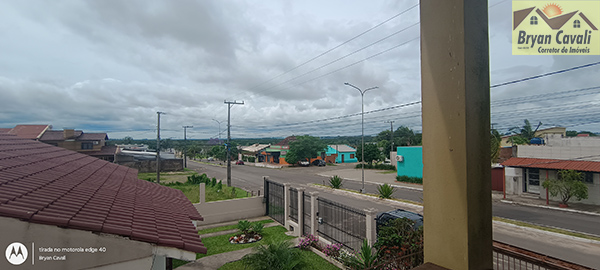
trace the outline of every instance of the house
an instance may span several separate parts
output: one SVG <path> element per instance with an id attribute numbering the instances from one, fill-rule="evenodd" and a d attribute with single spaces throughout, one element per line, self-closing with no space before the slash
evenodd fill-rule
<path id="1" fill-rule="evenodd" d="M 534 135 L 543 139 L 547 142 L 549 138 L 555 138 L 557 137 L 561 138 L 566 136 L 566 128 L 564 127 L 553 127 L 549 128 L 537 130 Z M 507 147 L 509 147 L 513 145 L 511 141 L 510 142 L 510 138 L 516 136 L 520 136 L 517 134 L 514 134 L 510 135 L 506 135 L 501 137 L 501 146 L 502 148 Z"/>
<path id="2" fill-rule="evenodd" d="M 263 151 L 270 146 L 272 145 L 268 144 L 259 144 L 258 143 L 248 146 L 240 146 L 240 156 L 238 159 L 242 160 L 241 156 L 255 157 L 255 162 L 265 162 L 266 158 L 264 154 L 262 154 Z"/>
<path id="3" fill-rule="evenodd" d="M 296 136 L 290 136 L 285 138 L 281 141 L 264 149 L 264 150 L 260 152 L 260 155 L 264 156 L 265 162 L 286 165 L 290 165 L 285 160 L 285 156 L 289 150 L 289 143 L 296 140 Z"/>
<path id="4" fill-rule="evenodd" d="M 8 260 L 0 260 L 0 269 L 12 269 L 13 264 L 22 264 L 25 268 L 58 269 L 167 269 L 173 258 L 185 260 L 195 260 L 196 254 L 208 252 L 197 233 L 195 222 L 204 220 L 181 191 L 138 179 L 136 170 L 62 148 L 7 134 L 0 134 L 0 225 L 0 247 L 13 247 L 15 255 Z"/>
<path id="5" fill-rule="evenodd" d="M 397 175 L 400 176 L 418 177 L 423 178 L 423 151 L 422 146 L 406 146 L 402 147 L 397 147 L 396 155 L 395 159 L 391 159 L 396 161 Z"/>
<path id="6" fill-rule="evenodd" d="M 507 194 L 528 195 L 532 195 L 544 199 L 547 197 L 545 189 L 540 185 L 547 179 L 556 179 L 558 170 L 575 170 L 584 173 L 584 181 L 588 187 L 589 198 L 580 202 L 584 203 L 600 205 L 600 155 L 600 141 L 592 137 L 577 137 L 573 138 L 566 138 L 551 140 L 552 144 L 548 145 L 519 145 L 515 147 L 515 156 L 503 162 L 505 181 L 504 187 Z M 556 198 L 550 198 L 550 200 L 556 200 Z"/>
<path id="7" fill-rule="evenodd" d="M 106 133 L 86 133 L 80 130 L 68 129 L 62 130 L 46 130 L 38 140 L 45 143 L 86 154 L 105 160 L 112 162 L 114 158 L 117 148 L 116 146 L 107 146 L 106 143 L 108 137 Z"/>
<path id="8" fill-rule="evenodd" d="M 329 163 L 354 163 L 358 162 L 356 155 L 356 149 L 344 144 L 342 145 L 328 145 L 327 150 L 325 154 L 324 160 Z"/>

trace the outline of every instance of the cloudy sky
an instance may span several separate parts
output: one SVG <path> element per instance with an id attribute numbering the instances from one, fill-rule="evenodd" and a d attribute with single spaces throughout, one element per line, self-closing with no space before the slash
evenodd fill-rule
<path id="1" fill-rule="evenodd" d="M 259 137 L 309 134 L 317 136 L 360 135 L 361 96 L 358 91 L 343 84 L 348 82 L 361 88 L 378 87 L 364 95 L 365 135 L 375 134 L 390 127 L 386 120 L 421 131 L 420 100 L 419 11 L 418 1 L 151 1 L 115 1 L 1 1 L 0 7 L 0 127 L 12 127 L 17 124 L 51 124 L 55 129 L 74 128 L 90 132 L 108 132 L 110 138 L 133 137 L 137 139 L 155 137 L 157 111 L 166 112 L 161 118 L 161 138 L 183 138 L 183 125 L 192 125 L 187 138 L 202 139 L 226 135 L 227 107 L 224 101 L 243 101 L 245 105 L 234 105 L 231 110 L 232 137 Z M 600 86 L 600 64 L 590 67 L 525 82 L 492 88 L 492 122 L 502 131 L 519 124 L 526 118 L 533 122 L 542 121 L 545 127 L 560 125 L 576 130 L 600 131 L 600 88 L 585 89 Z M 495 84 L 600 61 L 599 56 L 512 56 L 511 51 L 511 0 L 489 0 L 491 84 Z"/>

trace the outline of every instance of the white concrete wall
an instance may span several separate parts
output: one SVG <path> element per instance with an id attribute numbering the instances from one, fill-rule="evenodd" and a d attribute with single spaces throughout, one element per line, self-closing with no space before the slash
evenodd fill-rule
<path id="1" fill-rule="evenodd" d="M 517 157 L 527 158 L 558 159 L 565 159 L 563 160 L 572 159 L 594 161 L 600 161 L 600 146 L 547 146 L 525 145 L 519 145 L 517 151 Z"/>
<path id="2" fill-rule="evenodd" d="M 519 168 L 509 167 L 505 167 L 505 190 L 506 194 L 518 194 L 516 195 L 522 194 L 522 188 L 524 175 L 523 174 L 523 169 Z"/>
<path id="3" fill-rule="evenodd" d="M 197 225 L 203 225 L 219 223 L 230 221 L 233 221 L 264 216 L 266 212 L 266 205 L 263 201 L 263 196 L 255 197 L 227 200 L 193 204 L 196 209 L 204 219 L 204 221 L 199 221 Z"/>
<path id="4" fill-rule="evenodd" d="M 13 266 L 5 259 L 0 259 L 0 269 L 11 269 L 20 267 L 22 269 L 110 269 L 146 270 L 151 269 L 157 247 L 149 243 L 131 240 L 127 238 L 114 235 L 98 233 L 74 229 L 68 229 L 55 226 L 25 222 L 14 218 L 0 217 L 1 228 L 0 233 L 0 249 L 4 251 L 12 242 L 21 242 L 28 250 L 27 260 L 19 266 Z M 63 251 L 62 248 L 105 248 L 105 252 L 98 251 L 93 253 L 89 252 L 75 252 Z M 48 252 L 39 248 L 58 248 L 56 252 Z M 184 251 L 191 258 L 195 258 L 195 253 Z M 65 260 L 57 260 L 53 257 L 59 258 L 66 255 Z M 40 258 L 47 258 L 46 262 Z"/>
<path id="5" fill-rule="evenodd" d="M 594 173 L 593 179 L 593 183 L 586 183 L 588 190 L 588 199 L 586 199 L 579 201 L 573 196 L 569 201 L 569 203 L 582 203 L 587 204 L 600 205 L 600 174 Z M 540 198 L 546 200 L 546 193 L 545 189 L 541 186 L 540 193 Z M 551 179 L 557 177 L 557 171 L 549 171 L 549 178 Z M 550 201 L 560 202 L 560 196 L 554 197 L 550 196 Z M 540 180 L 542 183 L 542 170 L 540 170 Z M 544 173 L 544 180 L 545 178 L 545 171 Z"/>
<path id="6" fill-rule="evenodd" d="M 549 134 L 544 137 L 547 146 L 560 147 L 558 146 L 571 147 L 600 147 L 600 137 L 563 137 L 559 135 L 555 134 Z"/>

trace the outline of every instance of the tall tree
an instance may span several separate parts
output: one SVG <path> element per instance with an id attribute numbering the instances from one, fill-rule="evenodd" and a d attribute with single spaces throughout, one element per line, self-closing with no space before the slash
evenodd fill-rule
<path id="1" fill-rule="evenodd" d="M 405 126 L 399 126 L 394 132 L 394 144 L 397 146 L 411 146 L 420 145 L 421 143 L 421 138 L 420 134 L 418 135 L 411 129 Z"/>
<path id="2" fill-rule="evenodd" d="M 365 144 L 364 159 L 366 163 L 372 164 L 373 161 L 377 161 L 382 159 L 381 152 L 379 150 L 377 145 L 372 143 L 368 143 L 370 144 Z M 362 162 L 362 145 L 358 145 L 356 154 L 358 161 Z"/>
<path id="3" fill-rule="evenodd" d="M 327 145 L 321 139 L 307 135 L 302 136 L 297 136 L 295 141 L 289 142 L 290 148 L 286 155 L 285 159 L 287 163 L 291 164 L 295 164 L 299 161 L 306 159 L 314 158 L 318 157 L 319 152 L 327 151 L 326 150 Z"/>
<path id="4" fill-rule="evenodd" d="M 524 119 L 524 125 L 521 127 L 516 126 L 509 129 L 511 131 L 519 137 L 515 138 L 516 136 L 511 137 L 510 140 L 513 144 L 529 144 L 532 138 L 538 137 L 535 134 L 538 130 L 542 124 L 541 120 L 536 127 L 537 128 L 533 129 L 531 124 L 528 119 Z"/>
<path id="5" fill-rule="evenodd" d="M 490 134 L 491 136 L 490 140 L 491 146 L 491 162 L 492 164 L 497 162 L 499 157 L 500 152 L 501 140 L 501 135 L 496 129 L 492 129 Z"/>

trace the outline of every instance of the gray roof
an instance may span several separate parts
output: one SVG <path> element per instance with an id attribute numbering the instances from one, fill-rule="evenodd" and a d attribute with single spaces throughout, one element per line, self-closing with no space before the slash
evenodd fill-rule
<path id="1" fill-rule="evenodd" d="M 349 146 L 344 144 L 345 145 L 327 145 L 330 147 L 334 149 L 337 149 L 338 152 L 356 152 L 356 149 L 353 148 Z"/>

